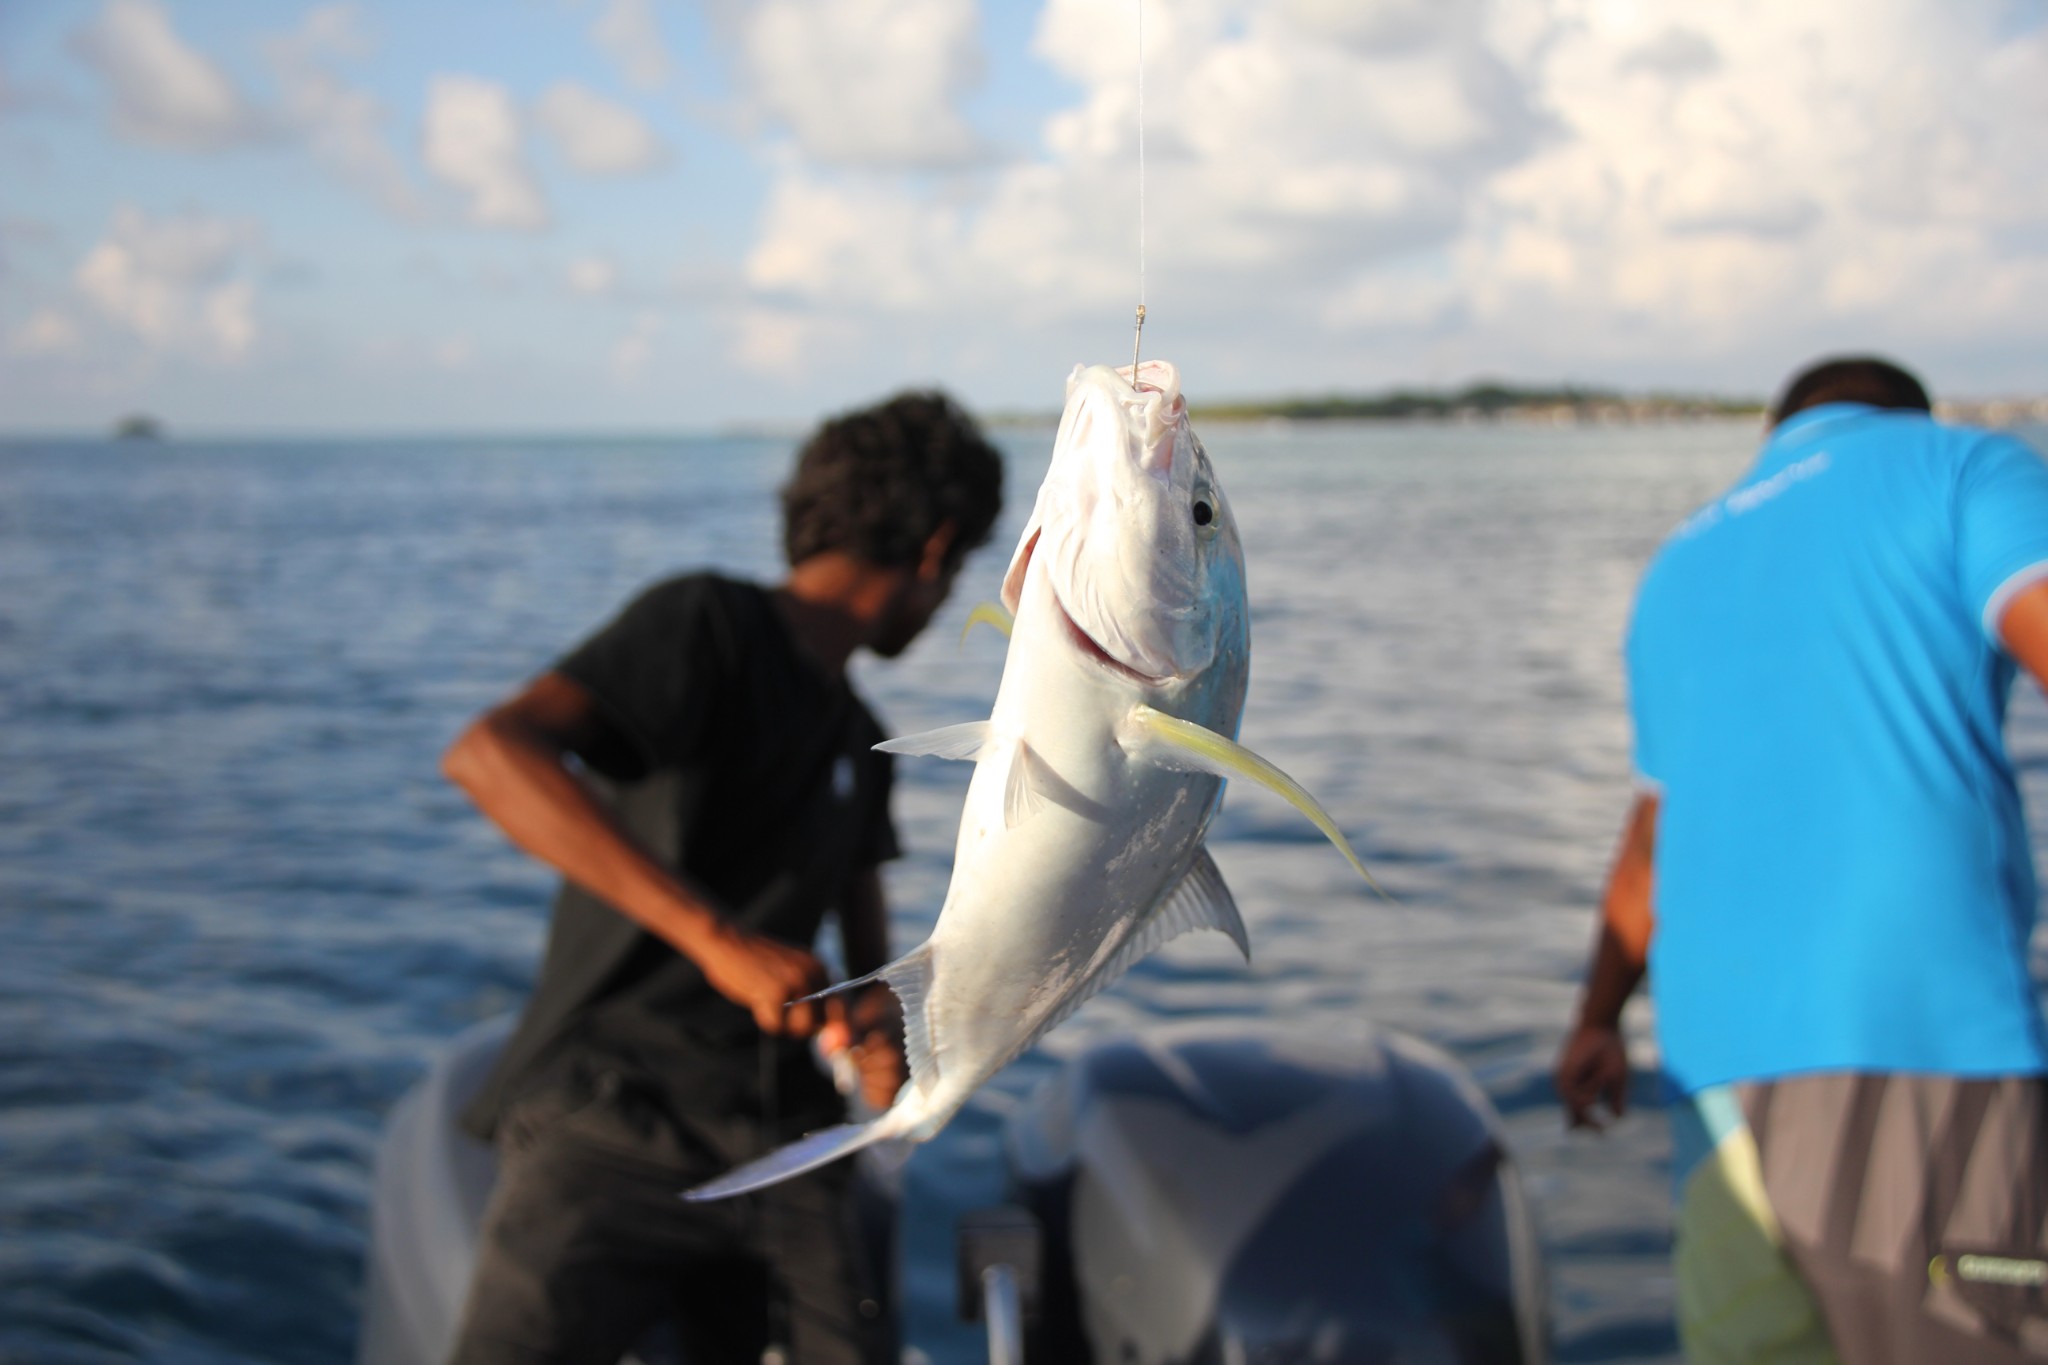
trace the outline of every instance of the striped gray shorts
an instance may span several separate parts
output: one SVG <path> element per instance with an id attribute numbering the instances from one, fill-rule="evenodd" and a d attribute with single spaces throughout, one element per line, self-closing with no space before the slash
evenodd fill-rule
<path id="1" fill-rule="evenodd" d="M 1815 1300 L 1836 1353 L 1852 1365 L 1916 1362 L 2006 1362 L 2048 1358 L 2048 1079 L 2033 1077 L 1973 1080 L 1906 1074 L 1821 1074 L 1740 1085 L 1736 1090 L 1756 1151 L 1763 1187 L 1788 1256 Z"/>

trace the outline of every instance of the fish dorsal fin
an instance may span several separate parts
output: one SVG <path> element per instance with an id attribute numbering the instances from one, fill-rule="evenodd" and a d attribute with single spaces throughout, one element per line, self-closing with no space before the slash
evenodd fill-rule
<path id="1" fill-rule="evenodd" d="M 873 746 L 875 750 L 888 753 L 958 760 L 975 760 L 981 757 L 990 735 L 990 722 L 985 720 L 953 725 L 917 734 L 889 739 Z"/>
<path id="2" fill-rule="evenodd" d="M 1127 939 L 1046 1016 L 1017 1049 L 1020 1054 L 1091 999 L 1126 974 L 1135 964 L 1175 938 L 1200 929 L 1215 929 L 1228 935 L 1249 961 L 1248 935 L 1233 898 L 1206 847 L 1200 847 L 1184 878 L 1156 902 L 1152 911 Z"/>
<path id="3" fill-rule="evenodd" d="M 963 645 L 975 624 L 987 624 L 1008 638 L 1013 634 L 1014 617 L 1010 611 L 999 603 L 983 601 L 972 609 L 964 626 L 960 638 Z"/>
<path id="4" fill-rule="evenodd" d="M 1045 805 L 1039 769 L 1043 761 L 1037 758 L 1026 741 L 1020 739 L 1015 742 L 1005 784 L 1004 814 L 1006 828 L 1013 828 L 1037 814 Z"/>
<path id="5" fill-rule="evenodd" d="M 1245 777 L 1271 790 L 1301 811 L 1337 848 L 1375 891 L 1386 896 L 1335 823 L 1316 799 L 1283 771 L 1245 746 L 1201 726 L 1141 704 L 1133 708 L 1118 728 L 1117 739 L 1128 754 L 1172 769 L 1209 773 L 1222 778 Z"/>

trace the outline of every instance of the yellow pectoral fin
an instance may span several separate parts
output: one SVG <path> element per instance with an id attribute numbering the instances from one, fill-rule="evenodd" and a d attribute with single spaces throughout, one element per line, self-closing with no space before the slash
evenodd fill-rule
<path id="1" fill-rule="evenodd" d="M 1369 873 L 1337 825 L 1316 799 L 1291 777 L 1253 751 L 1206 728 L 1141 704 L 1133 709 L 1119 738 L 1161 765 L 1211 773 L 1222 778 L 1245 777 L 1278 794 L 1303 813 L 1323 833 L 1382 898 L 1392 900 Z"/>
<path id="2" fill-rule="evenodd" d="M 996 629 L 1007 638 L 1012 634 L 1014 619 L 1011 613 L 999 603 L 983 601 L 973 608 L 963 628 L 961 639 L 963 645 L 968 635 L 976 624 L 986 624 Z"/>

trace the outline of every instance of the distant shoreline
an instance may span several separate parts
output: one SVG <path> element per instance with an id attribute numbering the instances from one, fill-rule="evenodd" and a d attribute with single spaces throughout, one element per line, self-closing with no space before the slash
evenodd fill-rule
<path id="1" fill-rule="evenodd" d="M 1345 422 L 1563 426 L 1592 425 L 1645 425 L 1764 418 L 1768 404 L 1760 398 L 1662 393 L 1637 394 L 1577 386 L 1531 387 L 1482 382 L 1451 390 L 1398 389 L 1375 395 L 1332 395 L 1190 404 L 1190 419 L 1199 423 L 1312 424 Z M 2048 397 L 2031 398 L 1981 398 L 1937 401 L 1935 414 L 1944 420 L 1998 428 L 2048 423 Z M 1057 424 L 1057 412 L 992 414 L 986 419 L 994 426 L 1043 426 Z"/>
<path id="2" fill-rule="evenodd" d="M 1377 394 L 1330 394 L 1190 404 L 1190 420 L 1206 423 L 1424 422 L 1458 424 L 1506 423 L 1552 425 L 1690 421 L 1761 416 L 1765 406 L 1761 399 L 1669 394 L 1629 395 L 1618 391 L 1572 385 L 1536 387 L 1481 381 L 1451 390 L 1401 388 Z M 1057 413 L 1006 413 L 988 417 L 993 425 L 1040 425 L 1057 421 Z"/>
<path id="3" fill-rule="evenodd" d="M 1767 405 L 1760 398 L 1662 393 L 1632 394 L 1617 390 L 1575 386 L 1536 387 L 1480 382 L 1450 390 L 1396 389 L 1373 395 L 1324 395 L 1224 401 L 1191 405 L 1190 416 L 1197 424 L 1274 426 L 1359 424 L 1536 427 L 1668 425 L 1703 422 L 1762 421 Z M 227 444 L 421 441 L 430 442 L 670 442 L 678 440 L 800 440 L 811 427 L 808 423 L 751 422 L 691 429 L 432 429 L 236 430 L 173 428 L 151 419 L 148 430 L 0 430 L 0 441 L 10 445 L 45 441 L 168 448 L 194 442 Z M 1997 429 L 2048 428 L 2048 396 L 1939 399 L 1934 410 L 1942 420 Z M 989 409 L 977 411 L 978 419 L 993 429 L 1041 431 L 1057 428 L 1059 410 Z"/>
<path id="4" fill-rule="evenodd" d="M 1454 390 L 1398 389 L 1375 395 L 1332 395 L 1200 404 L 1190 409 L 1195 420 L 1313 422 L 1344 421 L 1423 421 L 1457 423 L 1610 424 L 1761 416 L 1766 404 L 1755 398 L 1659 393 L 1628 395 L 1618 391 L 1572 385 L 1532 387 L 1483 380 Z"/>

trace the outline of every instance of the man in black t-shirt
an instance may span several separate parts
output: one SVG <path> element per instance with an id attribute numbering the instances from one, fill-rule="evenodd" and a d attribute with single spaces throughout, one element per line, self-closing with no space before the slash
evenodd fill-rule
<path id="1" fill-rule="evenodd" d="M 501 1160 L 453 1362 L 615 1362 L 655 1321 L 672 1317 L 693 1365 L 754 1364 L 778 1341 L 798 1365 L 874 1360 L 890 1337 L 853 1252 L 845 1165 L 823 1169 L 744 1200 L 689 1205 L 680 1190 L 844 1116 L 840 1096 L 814 1063 L 810 1039 L 854 1059 L 868 1103 L 885 1107 L 903 1078 L 899 1021 L 886 987 L 823 1003 L 789 1004 L 829 983 L 811 945 L 826 913 L 837 913 L 849 974 L 863 975 L 889 960 L 879 864 L 897 854 L 882 731 L 845 676 L 855 650 L 900 655 L 945 599 L 966 553 L 986 541 L 1000 506 L 1001 460 L 965 414 L 939 394 L 910 394 L 827 423 L 805 446 L 782 497 L 789 576 L 772 589 L 704 572 L 657 583 L 525 689 L 477 719 L 448 750 L 443 769 L 520 847 L 564 873 L 534 998 L 463 1123 L 497 1144 Z"/>

